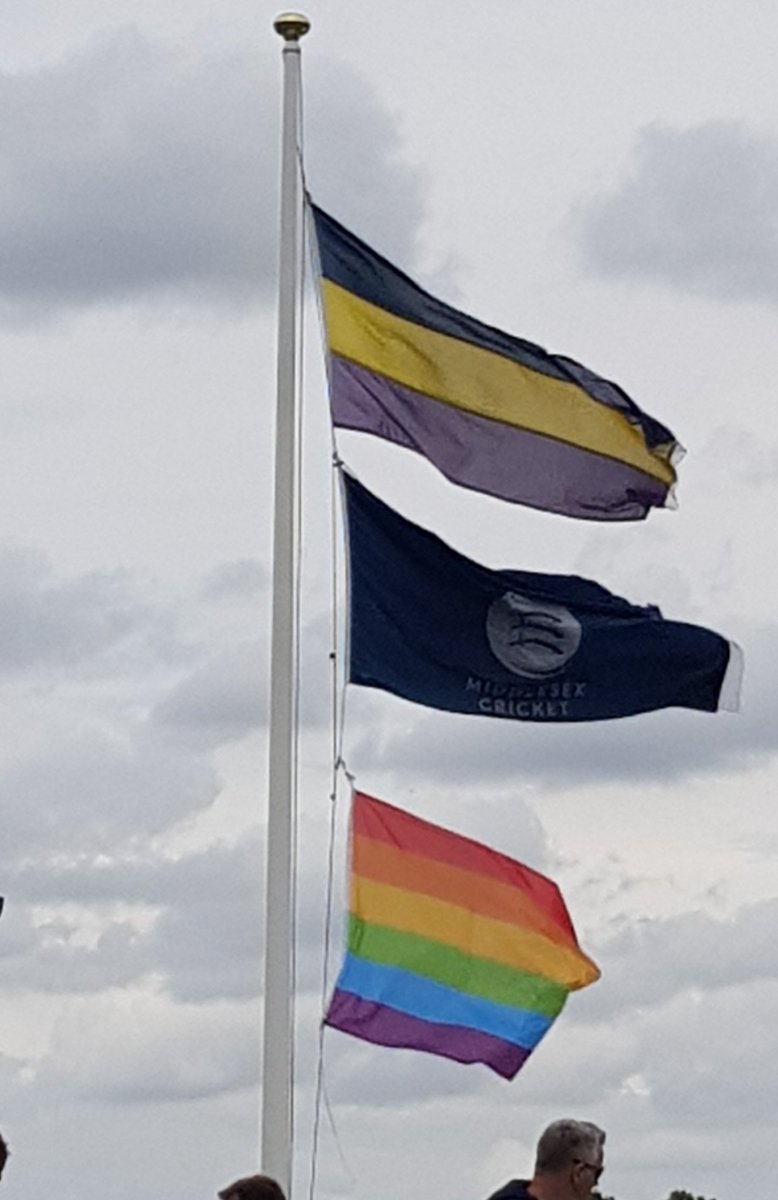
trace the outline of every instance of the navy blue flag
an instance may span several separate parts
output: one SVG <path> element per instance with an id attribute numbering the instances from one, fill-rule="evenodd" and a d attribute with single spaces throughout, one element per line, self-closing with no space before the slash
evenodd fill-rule
<path id="1" fill-rule="evenodd" d="M 664 619 L 656 607 L 635 606 L 587 579 L 514 570 L 491 570 L 462 556 L 433 534 L 402 517 L 344 472 L 350 559 L 350 682 L 379 688 L 421 704 L 447 711 L 535 721 L 582 721 L 615 718 L 668 707 L 682 707 L 707 711 L 737 707 L 742 658 L 739 647 L 705 628 Z"/>

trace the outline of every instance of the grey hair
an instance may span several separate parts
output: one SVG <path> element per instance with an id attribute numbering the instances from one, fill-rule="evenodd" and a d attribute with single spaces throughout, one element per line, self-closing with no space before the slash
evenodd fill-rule
<path id="1" fill-rule="evenodd" d="M 540 1138 L 537 1147 L 535 1173 L 539 1175 L 554 1173 L 570 1165 L 576 1160 L 591 1162 L 597 1157 L 604 1144 L 606 1135 L 599 1127 L 592 1123 L 570 1119 L 562 1119 L 554 1122 L 545 1129 Z"/>

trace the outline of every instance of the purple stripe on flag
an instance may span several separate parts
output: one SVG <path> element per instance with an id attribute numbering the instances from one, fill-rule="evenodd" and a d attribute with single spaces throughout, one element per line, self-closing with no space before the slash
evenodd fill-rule
<path id="1" fill-rule="evenodd" d="M 335 989 L 325 1021 L 327 1025 L 375 1044 L 425 1051 L 463 1063 L 483 1063 L 505 1078 L 512 1079 L 530 1054 L 529 1050 L 488 1034 L 464 1027 L 439 1024 L 409 1016 L 382 1004 L 365 1000 L 352 993 Z"/>
<path id="2" fill-rule="evenodd" d="M 331 359 L 331 402 L 333 423 L 339 427 L 370 433 L 422 454 L 452 482 L 507 500 L 566 515 L 599 520 L 632 520 L 646 516 L 650 509 L 664 505 L 668 489 L 661 482 L 628 465 L 560 441 L 468 413 L 408 389 L 334 355 Z"/>

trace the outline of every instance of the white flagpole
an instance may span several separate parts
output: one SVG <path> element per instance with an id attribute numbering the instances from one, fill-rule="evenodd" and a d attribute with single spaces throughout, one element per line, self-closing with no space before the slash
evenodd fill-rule
<path id="1" fill-rule="evenodd" d="M 284 39 L 277 368 L 277 387 L 270 700 L 266 880 L 264 1014 L 261 1096 L 262 1100 L 261 1168 L 278 1180 L 286 1195 L 290 1195 L 292 1168 L 292 1041 L 293 1029 L 292 962 L 293 915 L 292 906 L 292 789 L 293 785 L 295 634 L 294 624 L 296 455 L 297 269 L 300 203 L 298 132 L 300 97 L 300 39 L 309 29 L 309 20 L 300 14 L 283 13 L 274 22 L 275 31 Z"/>

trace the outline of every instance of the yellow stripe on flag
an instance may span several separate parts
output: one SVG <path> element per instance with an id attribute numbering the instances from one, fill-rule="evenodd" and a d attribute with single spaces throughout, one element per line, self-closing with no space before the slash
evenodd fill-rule
<path id="1" fill-rule="evenodd" d="M 579 949 L 563 947 L 539 934 L 501 921 L 479 916 L 454 904 L 353 876 L 351 890 L 351 912 L 362 920 L 435 940 L 473 956 L 513 967 L 557 981 L 570 990 L 581 988 L 599 978 L 599 969 Z"/>
<path id="2" fill-rule="evenodd" d="M 331 352 L 410 389 L 470 413 L 558 440 L 627 464 L 670 486 L 676 475 L 658 447 L 653 454 L 646 446 L 640 429 L 629 422 L 623 414 L 588 397 L 578 385 L 538 373 L 493 352 L 449 336 L 434 332 L 363 300 L 326 279 L 321 281 L 328 340 Z"/>

